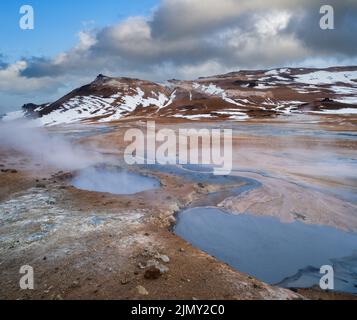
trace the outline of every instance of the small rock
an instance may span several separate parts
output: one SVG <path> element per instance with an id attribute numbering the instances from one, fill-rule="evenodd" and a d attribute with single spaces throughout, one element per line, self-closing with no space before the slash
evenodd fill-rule
<path id="1" fill-rule="evenodd" d="M 168 223 L 171 225 L 175 224 L 176 222 L 176 218 L 173 216 L 169 216 L 167 219 Z"/>
<path id="2" fill-rule="evenodd" d="M 158 261 L 154 260 L 148 260 L 146 263 L 145 268 L 153 266 L 157 266 L 159 264 Z"/>
<path id="3" fill-rule="evenodd" d="M 42 184 L 36 184 L 36 188 L 46 188 L 46 185 Z"/>
<path id="4" fill-rule="evenodd" d="M 140 285 L 136 287 L 139 294 L 142 295 L 147 295 L 150 293 L 142 286 Z"/>
<path id="5" fill-rule="evenodd" d="M 179 251 L 180 252 L 185 252 L 185 249 L 184 248 L 180 248 Z"/>
<path id="6" fill-rule="evenodd" d="M 166 255 L 157 255 L 156 258 L 159 259 L 165 263 L 169 263 L 170 262 L 170 258 Z"/>
<path id="7" fill-rule="evenodd" d="M 153 267 L 158 269 L 160 271 L 161 275 L 168 272 L 169 270 L 169 268 L 167 266 L 163 265 L 158 262 L 154 260 L 150 260 L 149 262 L 148 260 L 147 267 L 149 268 Z"/>
<path id="8" fill-rule="evenodd" d="M 73 281 L 71 287 L 71 288 L 75 288 L 79 287 L 79 281 Z"/>
<path id="9" fill-rule="evenodd" d="M 49 199 L 45 202 L 49 205 L 55 205 L 56 203 L 57 202 L 53 199 Z"/>
<path id="10" fill-rule="evenodd" d="M 121 284 L 124 285 L 128 285 L 126 284 L 130 283 L 130 280 L 126 278 L 124 278 L 121 280 Z"/>
<path id="11" fill-rule="evenodd" d="M 159 268 L 155 266 L 152 266 L 146 270 L 144 275 L 145 279 L 154 280 L 155 280 L 161 277 L 162 274 Z"/>
<path id="12" fill-rule="evenodd" d="M 253 286 L 254 289 L 261 289 L 261 286 L 258 285 L 254 283 Z"/>

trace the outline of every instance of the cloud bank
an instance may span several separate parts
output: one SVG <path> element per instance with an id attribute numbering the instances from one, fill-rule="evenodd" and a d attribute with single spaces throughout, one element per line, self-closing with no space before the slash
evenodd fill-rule
<path id="1" fill-rule="evenodd" d="M 75 85 L 92 78 L 99 73 L 106 73 L 112 75 L 138 77 L 154 80 L 162 80 L 170 78 L 191 78 L 249 68 L 271 68 L 277 66 L 323 66 L 343 64 L 357 64 L 357 44 L 356 40 L 357 24 L 357 2 L 353 0 L 330 0 L 329 4 L 335 8 L 335 30 L 320 30 L 319 25 L 320 16 L 319 9 L 326 1 L 296 0 L 274 0 L 270 1 L 256 0 L 163 0 L 150 17 L 137 16 L 128 18 L 120 23 L 100 29 L 80 31 L 78 35 L 79 40 L 75 47 L 54 57 L 29 57 L 8 66 L 0 56 L 0 92 L 17 95 L 37 91 L 55 92 L 60 87 L 69 83 Z"/>

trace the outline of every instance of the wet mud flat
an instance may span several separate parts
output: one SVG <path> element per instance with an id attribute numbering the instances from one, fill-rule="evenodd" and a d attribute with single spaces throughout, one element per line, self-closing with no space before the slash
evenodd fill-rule
<path id="1" fill-rule="evenodd" d="M 355 220 L 356 216 L 357 160 L 354 154 L 357 140 L 354 132 L 318 129 L 297 126 L 281 127 L 268 125 L 253 125 L 238 125 L 234 130 L 237 136 L 236 160 L 233 175 L 228 178 L 209 176 L 210 171 L 207 167 L 191 166 L 183 166 L 179 168 L 160 167 L 152 169 L 178 175 L 189 180 L 227 185 L 241 180 L 243 186 L 238 187 L 232 185 L 225 190 L 210 192 L 202 199 L 192 202 L 187 209 L 180 211 L 177 215 L 177 223 L 174 228 L 175 233 L 193 245 L 235 268 L 268 283 L 290 288 L 309 288 L 318 286 L 322 275 L 319 273 L 321 265 L 332 265 L 336 271 L 335 288 L 337 292 L 357 293 L 356 270 L 356 256 L 357 248 Z M 263 253 L 261 261 L 251 252 Z M 250 243 L 250 247 L 245 248 L 244 243 Z M 249 208 L 253 208 L 253 215 L 249 213 Z M 291 212 L 282 211 L 282 206 Z M 264 144 L 269 140 L 270 146 Z M 274 213 L 275 206 L 279 209 Z"/>
<path id="2" fill-rule="evenodd" d="M 257 180 L 234 175 L 228 176 L 214 176 L 210 167 L 200 166 L 146 166 L 153 171 L 158 171 L 177 175 L 185 179 L 197 182 L 201 184 L 209 183 L 223 186 L 221 191 L 208 192 L 202 199 L 196 200 L 189 204 L 188 208 L 181 211 L 176 215 L 177 219 L 173 231 L 191 244 L 233 267 L 237 270 L 248 274 L 270 284 L 290 288 L 310 288 L 318 286 L 321 278 L 320 269 L 322 265 L 330 265 L 334 267 L 335 273 L 335 291 L 356 294 L 357 290 L 356 270 L 357 244 L 357 233 L 349 232 L 326 226 L 313 224 L 305 224 L 302 217 L 296 213 L 297 222 L 284 223 L 275 218 L 268 216 L 255 216 L 248 213 L 237 215 L 232 214 L 217 207 L 224 198 L 235 197 L 259 188 L 263 185 Z"/>
<path id="3" fill-rule="evenodd" d="M 121 195 L 76 189 L 71 183 L 75 174 L 53 171 L 49 168 L 38 168 L 38 171 L 12 173 L 8 172 L 0 175 L 0 181 L 5 184 L 16 176 L 18 182 L 28 180 L 28 185 L 25 189 L 11 190 L 0 204 L 1 264 L 1 281 L 0 296 L 4 299 L 180 299 L 302 299 L 300 295 L 288 290 L 270 286 L 236 271 L 192 246 L 172 233 L 169 228 L 178 209 L 177 199 L 181 199 L 182 203 L 190 202 L 187 194 L 196 194 L 198 190 L 202 191 L 196 182 L 182 186 L 182 181 L 173 175 L 157 174 L 157 178 L 163 184 L 160 189 L 151 189 L 133 194 Z M 35 273 L 35 290 L 30 292 L 19 290 L 19 268 L 23 265 L 32 265 Z M 203 264 L 206 269 L 201 271 Z"/>
<path id="4" fill-rule="evenodd" d="M 189 207 L 193 207 L 201 205 L 209 205 L 216 206 L 225 199 L 230 197 L 239 195 L 245 192 L 252 190 L 261 186 L 259 181 L 249 178 L 236 175 L 214 175 L 212 166 L 196 165 L 163 165 L 154 164 L 150 165 L 138 165 L 139 170 L 144 170 L 153 174 L 157 173 L 166 174 L 177 177 L 183 181 L 183 183 L 192 183 L 198 186 L 202 193 L 184 206 Z"/>
<path id="5" fill-rule="evenodd" d="M 185 167 L 138 168 L 131 171 L 141 176 L 154 177 L 160 182 L 160 188 L 151 187 L 135 194 L 113 194 L 113 186 L 103 192 L 81 190 L 73 186 L 65 173 L 58 173 L 56 169 L 37 167 L 38 171 L 26 170 L 26 162 L 21 168 L 4 161 L 5 169 L 17 169 L 18 173 L 5 172 L 0 175 L 2 185 L 16 181 L 0 202 L 1 260 L 0 268 L 3 275 L 0 296 L 4 298 L 39 299 L 76 299 L 80 298 L 99 299 L 161 299 L 165 298 L 194 299 L 301 299 L 302 296 L 282 287 L 297 286 L 296 272 L 287 275 L 289 283 L 272 286 L 225 264 L 223 258 L 213 257 L 172 232 L 172 226 L 180 223 L 180 216 L 176 213 L 201 207 L 212 206 L 234 213 L 247 212 L 246 207 L 251 208 L 252 214 L 271 217 L 274 212 L 278 212 L 279 223 L 286 218 L 313 225 L 317 221 L 324 221 L 325 215 L 321 215 L 313 208 L 308 212 L 295 206 L 292 198 L 284 206 L 284 199 L 292 194 L 300 196 L 295 201 L 302 204 L 311 190 L 304 187 L 297 188 L 296 179 L 309 185 L 321 180 L 315 166 L 315 174 L 300 179 L 298 168 L 284 158 L 276 167 L 269 160 L 271 155 L 282 150 L 280 141 L 263 135 L 258 139 L 254 137 L 239 138 L 240 147 L 249 141 L 249 148 L 239 151 L 239 161 L 234 162 L 234 174 L 226 177 L 216 177 L 206 172 L 207 168 Z M 80 136 L 82 144 L 90 146 L 95 142 L 104 148 L 119 150 L 123 131 L 119 127 L 109 132 Z M 342 208 L 333 220 L 325 220 L 343 232 L 345 224 L 354 228 L 353 209 L 347 201 L 328 202 L 330 208 Z M 32 264 L 37 272 L 37 286 L 35 292 L 28 294 L 18 290 L 19 265 Z M 343 157 L 348 158 L 354 149 L 353 140 L 349 139 L 345 146 L 336 152 L 337 157 L 343 151 Z M 159 265 L 160 275 L 158 279 L 146 279 L 146 270 Z M 303 296 L 318 298 L 323 296 L 315 290 L 313 294 L 304 292 Z M 341 261 L 354 261 L 348 255 L 341 258 L 334 256 Z M 338 176 L 338 180 L 349 191 L 351 187 Z M 252 205 L 266 199 L 262 206 L 267 209 Z M 311 146 L 310 141 L 303 140 L 302 147 Z M 280 195 L 270 194 L 271 190 L 279 190 Z M 354 164 L 352 160 L 347 169 L 348 173 Z M 323 182 L 323 187 L 330 188 L 330 184 Z M 292 160 L 298 154 L 292 152 Z M 339 190 L 341 185 L 334 184 Z M 264 146 L 264 153 L 259 149 Z M 260 157 L 256 156 L 257 149 Z"/>

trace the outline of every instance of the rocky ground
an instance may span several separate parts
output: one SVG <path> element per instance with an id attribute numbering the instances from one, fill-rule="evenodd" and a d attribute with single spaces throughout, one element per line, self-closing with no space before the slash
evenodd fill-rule
<path id="1" fill-rule="evenodd" d="M 176 175 L 160 172 L 149 172 L 161 180 L 162 188 L 130 196 L 123 196 L 79 190 L 72 187 L 70 181 L 75 172 L 58 169 L 41 162 L 33 163 L 30 156 L 3 148 L 0 152 L 0 271 L 1 275 L 0 298 L 5 299 L 248 299 L 323 299 L 356 298 L 349 295 L 322 292 L 314 289 L 291 290 L 270 286 L 237 271 L 188 244 L 170 230 L 175 221 L 175 214 L 192 202 L 204 199 L 210 190 L 218 190 L 224 187 L 187 181 Z M 356 188 L 355 177 L 347 180 L 345 172 L 333 175 L 321 163 L 318 170 L 312 165 L 321 154 L 318 150 L 308 156 L 300 150 L 313 150 L 316 146 L 345 157 L 353 157 L 356 147 L 356 140 L 340 140 L 309 136 L 294 138 L 283 136 L 272 139 L 266 136 L 250 134 L 243 135 L 236 133 L 234 142 L 237 153 L 235 176 L 253 177 L 262 183 L 262 187 L 240 197 L 226 199 L 219 204 L 238 214 L 248 208 L 252 213 L 274 215 L 284 221 L 303 220 L 307 223 L 318 223 L 355 231 L 357 227 L 356 206 L 353 202 L 345 201 L 338 197 L 339 191 L 351 190 L 353 194 Z M 81 138 L 81 145 L 100 146 L 101 152 L 115 159 L 122 157 L 123 145 L 122 138 L 125 128 L 141 126 L 140 122 L 126 123 L 114 123 L 115 129 L 108 133 Z M 35 290 L 25 291 L 19 289 L 19 270 L 22 265 L 32 265 L 35 273 Z M 337 191 L 333 194 L 324 192 L 333 185 Z M 280 157 L 288 149 L 294 156 Z M 299 150 L 290 147 L 292 142 L 299 143 Z M 259 167 L 260 172 L 252 172 L 252 167 Z M 261 158 L 252 163 L 258 153 Z M 295 159 L 304 165 L 296 166 Z M 327 132 L 335 131 L 333 125 Z M 307 201 L 313 206 L 303 206 Z M 350 123 L 342 131 L 349 130 Z M 349 166 L 340 168 L 349 171 Z"/>
<path id="2" fill-rule="evenodd" d="M 1 173 L 1 187 L 16 181 L 8 191 L 2 191 L 2 200 L 0 207 L 2 213 L 1 234 L 1 282 L 0 297 L 6 299 L 175 299 L 296 299 L 300 296 L 288 290 L 271 287 L 236 271 L 194 248 L 170 232 L 169 227 L 174 220 L 173 215 L 178 208 L 176 200 L 173 195 L 178 186 L 176 181 L 167 181 L 167 202 L 158 205 L 156 192 L 148 192 L 137 197 L 124 197 L 80 191 L 68 186 L 66 179 L 62 181 L 63 174 L 52 176 L 50 171 L 45 179 L 43 174 L 30 176 L 20 171 L 16 173 Z M 30 265 L 34 267 L 35 275 L 35 291 L 21 291 L 18 284 L 20 279 L 19 268 L 23 265 Z M 195 193 L 195 186 L 186 186 L 188 192 Z M 28 187 L 24 190 L 22 180 Z"/>

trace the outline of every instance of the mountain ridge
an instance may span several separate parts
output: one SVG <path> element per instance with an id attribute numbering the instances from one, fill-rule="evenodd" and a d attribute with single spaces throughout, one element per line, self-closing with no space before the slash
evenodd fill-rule
<path id="1" fill-rule="evenodd" d="M 4 120 L 11 120 L 23 117 L 28 118 L 36 118 L 44 125 L 52 125 L 85 121 L 108 122 L 134 117 L 159 117 L 192 120 L 223 120 L 242 121 L 252 118 L 261 118 L 298 113 L 332 113 L 335 109 L 337 114 L 354 114 L 357 109 L 357 66 L 321 68 L 281 68 L 266 70 L 246 70 L 236 71 L 225 74 L 199 78 L 195 80 L 169 80 L 164 83 L 159 83 L 140 79 L 124 77 L 111 77 L 100 74 L 90 83 L 73 90 L 54 102 L 38 105 L 30 103 L 23 106 L 22 111 L 5 115 Z"/>

